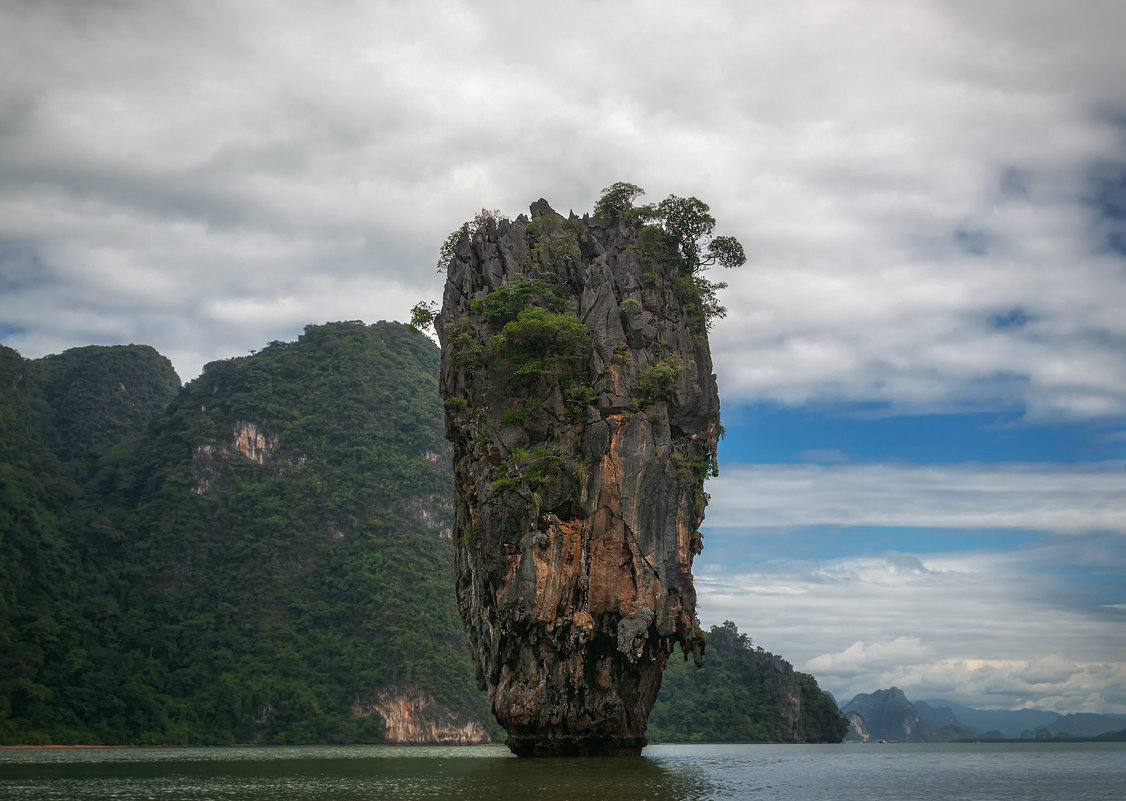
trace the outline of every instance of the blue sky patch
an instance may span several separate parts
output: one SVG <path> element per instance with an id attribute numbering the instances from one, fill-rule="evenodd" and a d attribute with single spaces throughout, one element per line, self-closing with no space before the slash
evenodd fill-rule
<path id="1" fill-rule="evenodd" d="M 1001 314 L 995 315 L 991 318 L 991 326 L 997 329 L 1005 329 L 1020 328 L 1027 324 L 1032 318 L 1021 308 L 1015 308 Z"/>
<path id="2" fill-rule="evenodd" d="M 701 565 L 714 564 L 730 569 L 743 565 L 778 562 L 831 560 L 896 552 L 908 554 L 933 554 L 972 551 L 1003 551 L 1026 546 L 1045 537 L 1043 532 L 1005 530 L 981 530 L 860 526 L 856 527 L 816 526 L 790 529 L 742 531 L 735 529 L 709 529 L 706 520 L 701 530 L 704 535 L 704 551 L 698 559 Z"/>
<path id="3" fill-rule="evenodd" d="M 824 463 L 901 461 L 936 464 L 970 462 L 1074 462 L 1126 458 L 1126 441 L 1121 431 L 1104 423 L 1083 422 L 1036 425 L 1021 421 L 1017 413 L 979 413 L 871 417 L 867 407 L 845 406 L 812 410 L 786 408 L 774 404 L 758 403 L 723 409 L 726 434 L 718 446 L 721 467 L 726 463 Z"/>
<path id="4" fill-rule="evenodd" d="M 1102 243 L 1105 248 L 1126 256 L 1126 162 L 1099 164 L 1091 173 L 1089 180 L 1090 189 L 1086 199 L 1087 206 L 1091 209 L 1103 239 Z"/>
<path id="5" fill-rule="evenodd" d="M 3 342 L 6 338 L 15 334 L 21 333 L 23 329 L 17 326 L 0 322 L 0 342 Z"/>

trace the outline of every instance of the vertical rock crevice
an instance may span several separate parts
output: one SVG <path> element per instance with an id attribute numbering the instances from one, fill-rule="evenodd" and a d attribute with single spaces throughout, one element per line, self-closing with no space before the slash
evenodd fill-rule
<path id="1" fill-rule="evenodd" d="M 702 483 L 715 464 L 720 412 L 701 299 L 678 257 L 676 246 L 625 214 L 614 220 L 559 215 L 542 199 L 514 221 L 487 219 L 473 232 L 464 229 L 452 252 L 442 309 L 436 321 L 442 346 L 441 389 L 445 403 L 447 436 L 453 445 L 458 604 L 494 714 L 509 733 L 508 744 L 516 754 L 592 755 L 638 753 L 645 742 L 646 718 L 659 690 L 662 672 L 675 643 L 701 659 L 704 639 L 696 624 L 691 566 L 702 545 L 699 529 L 707 499 Z"/>

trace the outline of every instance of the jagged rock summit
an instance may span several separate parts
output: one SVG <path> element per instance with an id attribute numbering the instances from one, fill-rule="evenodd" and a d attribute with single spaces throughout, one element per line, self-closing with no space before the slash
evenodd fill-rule
<path id="1" fill-rule="evenodd" d="M 665 664 L 676 643 L 701 659 L 704 641 L 696 624 L 691 565 L 701 546 L 699 528 L 705 508 L 704 477 L 715 469 L 720 407 L 706 334 L 715 288 L 684 258 L 683 243 L 635 215 L 561 216 L 542 199 L 513 221 L 486 215 L 451 241 L 443 306 L 436 320 L 442 348 L 441 381 L 448 437 L 454 448 L 457 600 L 494 714 L 508 732 L 508 745 L 517 755 L 611 755 L 639 753 Z"/>

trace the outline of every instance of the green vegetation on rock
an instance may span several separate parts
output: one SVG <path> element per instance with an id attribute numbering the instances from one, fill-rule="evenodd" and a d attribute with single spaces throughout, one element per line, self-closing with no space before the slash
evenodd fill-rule
<path id="1" fill-rule="evenodd" d="M 695 197 L 684 198 L 672 195 L 657 204 L 634 206 L 633 201 L 645 192 L 642 188 L 631 183 L 619 182 L 605 189 L 595 208 L 595 217 L 604 221 L 629 220 L 641 222 L 643 226 L 635 249 L 644 263 L 650 267 L 648 274 L 652 283 L 659 274 L 671 271 L 676 275 L 673 288 L 678 297 L 687 304 L 693 330 L 710 328 L 714 320 L 726 316 L 726 308 L 718 302 L 717 292 L 727 287 L 727 283 L 708 280 L 703 274 L 708 267 L 717 264 L 726 268 L 740 267 L 747 261 L 743 245 L 733 236 L 713 236 L 716 221 L 707 204 Z"/>
<path id="2" fill-rule="evenodd" d="M 180 383 L 169 362 L 147 346 L 84 347 L 39 360 L 24 360 L 16 351 L 0 346 L 0 743 L 87 742 L 128 742 L 125 732 L 154 694 L 146 682 L 142 643 L 120 646 L 131 631 L 123 611 L 129 595 L 119 576 L 127 566 L 113 555 L 125 542 L 120 517 L 136 517 L 136 509 L 113 510 L 103 502 L 96 479 L 113 471 L 125 450 L 136 445 L 150 419 L 159 414 L 176 393 Z"/>
<path id="3" fill-rule="evenodd" d="M 676 386 L 678 377 L 688 366 L 678 354 L 673 353 L 657 362 L 640 373 L 633 386 L 633 395 L 643 406 L 658 400 L 664 400 L 670 402 L 676 402 Z"/>
<path id="4" fill-rule="evenodd" d="M 487 351 L 494 362 L 493 375 L 503 376 L 505 386 L 517 389 L 533 384 L 553 368 L 563 368 L 569 378 L 573 368 L 582 364 L 589 346 L 589 333 L 579 318 L 568 312 L 557 313 L 540 306 L 530 305 L 520 311 L 514 320 L 505 324 L 501 331 L 489 340 Z"/>

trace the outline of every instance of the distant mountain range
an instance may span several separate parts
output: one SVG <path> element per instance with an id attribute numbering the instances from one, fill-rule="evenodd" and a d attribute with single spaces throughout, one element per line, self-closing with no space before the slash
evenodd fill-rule
<path id="1" fill-rule="evenodd" d="M 1095 737 L 1126 732 L 1126 715 L 1081 713 L 1064 715 L 1051 711 L 1031 709 L 1015 710 L 980 710 L 947 700 L 933 699 L 911 703 L 899 688 L 894 687 L 869 694 L 859 694 L 840 709 L 849 722 L 848 741 L 946 742 L 963 739 L 1040 739 L 1066 737 Z"/>

